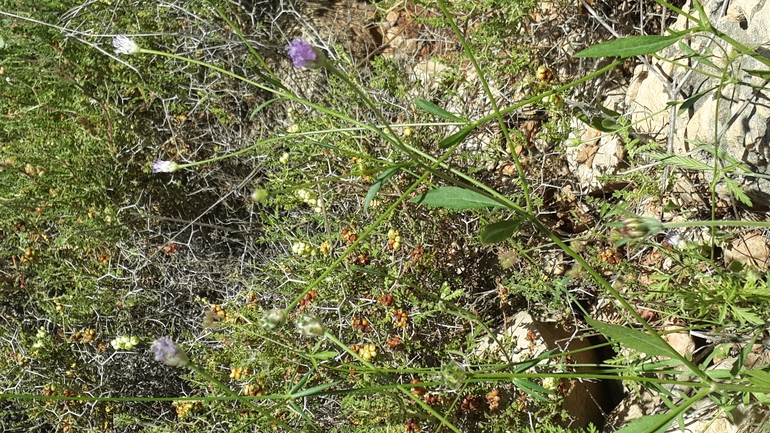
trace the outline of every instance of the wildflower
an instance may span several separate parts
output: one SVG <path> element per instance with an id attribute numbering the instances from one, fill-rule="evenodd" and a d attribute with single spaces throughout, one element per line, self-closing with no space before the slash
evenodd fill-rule
<path id="1" fill-rule="evenodd" d="M 179 168 L 178 164 L 172 161 L 167 161 L 156 159 L 151 165 L 153 173 L 170 173 L 175 171 Z"/>
<path id="2" fill-rule="evenodd" d="M 663 242 L 662 241 L 662 246 L 668 248 L 672 248 L 681 250 L 685 248 L 687 244 L 681 234 L 680 230 L 675 229 L 668 232 Z"/>
<path id="3" fill-rule="evenodd" d="M 632 217 L 623 221 L 620 232 L 622 236 L 633 239 L 636 239 L 657 234 L 662 230 L 661 224 L 658 220 L 651 218 Z"/>
<path id="4" fill-rule="evenodd" d="M 113 45 L 116 54 L 123 54 L 130 55 L 138 53 L 140 51 L 140 47 L 131 39 L 124 35 L 117 35 L 113 40 Z"/>
<path id="5" fill-rule="evenodd" d="M 264 189 L 257 189 L 251 194 L 251 198 L 255 203 L 259 203 L 263 202 L 269 198 L 270 194 L 268 190 Z"/>
<path id="6" fill-rule="evenodd" d="M 264 328 L 271 331 L 281 327 L 285 324 L 287 320 L 287 316 L 284 310 L 278 309 L 272 309 L 265 314 L 260 320 L 260 325 Z"/>
<path id="7" fill-rule="evenodd" d="M 190 364 L 190 361 L 184 351 L 172 340 L 168 337 L 162 337 L 159 339 L 154 341 L 151 347 L 151 351 L 154 353 L 156 361 L 160 361 L 167 365 L 174 367 L 184 367 Z"/>
<path id="8" fill-rule="evenodd" d="M 325 54 L 301 39 L 296 38 L 285 48 L 293 64 L 297 68 L 304 68 L 317 69 L 323 67 L 326 62 Z"/>
<path id="9" fill-rule="evenodd" d="M 297 318 L 296 325 L 297 329 L 302 336 L 309 337 L 313 336 L 318 337 L 323 335 L 325 330 L 324 326 L 318 317 L 314 315 L 303 315 Z"/>

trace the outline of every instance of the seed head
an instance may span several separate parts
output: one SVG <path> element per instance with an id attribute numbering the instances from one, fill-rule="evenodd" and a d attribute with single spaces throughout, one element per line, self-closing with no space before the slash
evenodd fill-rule
<path id="1" fill-rule="evenodd" d="M 155 360 L 173 367 L 184 367 L 190 364 L 189 359 L 183 350 L 173 340 L 168 337 L 162 337 L 152 343 L 151 350 L 155 356 Z"/>

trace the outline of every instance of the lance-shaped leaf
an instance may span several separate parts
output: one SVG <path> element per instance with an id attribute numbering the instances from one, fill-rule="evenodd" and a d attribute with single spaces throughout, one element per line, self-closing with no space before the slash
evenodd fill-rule
<path id="1" fill-rule="evenodd" d="M 456 122 L 467 123 L 467 121 L 449 112 L 437 105 L 429 101 L 423 99 L 415 99 L 415 104 L 420 108 L 430 113 L 442 118 Z"/>
<path id="2" fill-rule="evenodd" d="M 427 205 L 433 207 L 439 207 L 457 210 L 476 209 L 492 207 L 503 207 L 500 203 L 488 197 L 476 192 L 455 186 L 445 186 L 432 190 L 428 191 L 410 200 L 412 202 Z"/>
<path id="3" fill-rule="evenodd" d="M 611 340 L 622 344 L 626 347 L 646 354 L 648 356 L 660 356 L 674 358 L 679 357 L 679 354 L 667 343 L 658 336 L 649 334 L 645 332 L 629 328 L 622 326 L 609 324 L 597 321 L 590 318 L 586 318 L 588 324 Z"/>
<path id="4" fill-rule="evenodd" d="M 460 142 L 466 138 L 478 125 L 473 124 L 467 126 L 455 133 L 445 138 L 438 143 L 438 147 L 443 149 L 450 147 L 455 144 Z"/>
<path id="5" fill-rule="evenodd" d="M 364 211 L 367 212 L 371 202 L 376 195 L 379 190 L 387 179 L 397 172 L 400 167 L 396 166 L 392 166 L 384 171 L 375 181 L 370 188 L 365 198 L 364 205 Z"/>
<path id="6" fill-rule="evenodd" d="M 492 244 L 502 242 L 512 237 L 519 229 L 523 220 L 523 217 L 518 217 L 513 219 L 498 222 L 490 224 L 482 228 L 479 234 L 480 238 L 482 244 Z"/>
<path id="7" fill-rule="evenodd" d="M 580 58 L 591 57 L 618 57 L 625 58 L 640 55 L 652 54 L 669 46 L 681 39 L 681 35 L 644 35 L 640 36 L 632 36 L 613 40 L 601 43 L 590 47 L 576 54 L 574 56 Z"/>

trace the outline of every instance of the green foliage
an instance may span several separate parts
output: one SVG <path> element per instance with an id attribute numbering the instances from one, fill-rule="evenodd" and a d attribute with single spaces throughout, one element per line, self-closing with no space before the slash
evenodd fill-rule
<path id="1" fill-rule="evenodd" d="M 561 96 L 579 83 L 559 84 L 544 77 L 522 79 L 516 88 L 542 117 L 534 138 L 520 131 L 512 114 L 523 107 L 495 95 L 499 113 L 455 104 L 472 65 L 491 83 L 533 74 L 535 50 L 510 43 L 524 34 L 536 3 L 475 0 L 438 4 L 451 15 L 427 14 L 409 18 L 455 45 L 451 31 L 471 42 L 439 60 L 448 67 L 439 81 L 423 87 L 409 79 L 402 58 L 371 55 L 371 68 L 359 68 L 342 44 L 328 47 L 338 63 L 319 71 L 299 70 L 279 85 L 271 68 L 285 62 L 280 40 L 268 40 L 277 50 L 242 46 L 285 22 L 267 10 L 258 18 L 243 5 L 213 12 L 205 1 L 134 11 L 109 1 L 71 12 L 96 34 L 144 33 L 137 43 L 158 53 L 108 60 L 93 47 L 105 41 L 65 39 L 51 29 L 1 17 L 0 63 L 9 79 L 0 106 L 7 119 L 0 128 L 1 235 L 0 294 L 5 337 L 0 342 L 1 391 L 31 399 L 2 401 L 0 415 L 19 430 L 36 423 L 51 429 L 177 431 L 412 431 L 499 432 L 531 429 L 535 417 L 538 431 L 562 433 L 569 417 L 561 409 L 561 380 L 618 374 L 671 396 L 657 378 L 703 390 L 666 414 L 627 425 L 624 431 L 661 430 L 707 394 L 723 410 L 770 391 L 770 379 L 760 371 L 747 372 L 738 361 L 729 371 L 705 372 L 714 356 L 698 364 L 675 351 L 637 310 L 635 303 L 653 303 L 662 316 L 748 331 L 766 322 L 770 275 L 715 260 L 719 240 L 664 247 L 654 235 L 675 225 L 646 216 L 655 233 L 611 221 L 635 203 L 659 197 L 659 170 L 604 176 L 602 180 L 633 185 L 602 198 L 585 198 L 551 185 L 532 145 L 535 138 L 558 150 L 569 133 L 570 114 Z M 612 342 L 637 351 L 599 364 L 578 365 L 556 349 L 511 362 L 519 343 L 503 338 L 500 355 L 478 353 L 481 338 L 496 339 L 497 328 L 523 308 L 581 318 Z M 685 156 L 663 154 L 635 134 L 628 118 L 598 105 L 599 116 L 576 115 L 596 129 L 619 136 L 626 145 L 629 165 L 645 156 L 681 170 L 713 172 L 734 198 L 752 204 L 732 175 L 750 173 L 749 167 L 709 145 L 697 144 L 719 160 L 712 166 Z M 656 52 L 682 39 L 683 35 L 630 37 L 589 48 L 577 56 L 633 56 Z M 186 371 L 153 362 L 146 349 L 161 335 L 174 335 L 194 365 Z M 615 301 L 633 327 L 591 319 L 589 304 L 601 295 Z M 150 178 L 146 163 L 158 156 L 180 162 L 182 169 Z M 655 271 L 634 258 L 640 251 L 669 258 L 676 266 Z M 54 22 L 68 5 L 49 2 L 36 18 Z M 255 76 L 270 85 L 258 92 L 236 76 Z M 710 65 L 710 53 L 688 52 L 689 57 Z M 475 148 L 469 143 L 492 130 L 494 136 Z M 691 107 L 708 91 L 682 101 L 680 109 Z M 205 39 L 184 36 L 198 25 Z M 118 336 L 132 337 L 136 344 L 120 346 Z M 267 311 L 279 318 L 265 328 Z M 252 189 L 270 191 L 254 201 Z M 312 320 L 314 332 L 298 331 Z M 458 30 L 457 22 L 478 23 Z M 205 69 L 198 61 L 224 69 Z"/>

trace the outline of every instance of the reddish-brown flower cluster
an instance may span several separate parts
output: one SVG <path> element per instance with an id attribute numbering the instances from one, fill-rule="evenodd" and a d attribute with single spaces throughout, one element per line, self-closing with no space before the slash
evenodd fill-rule
<path id="1" fill-rule="evenodd" d="M 419 244 L 415 246 L 415 247 L 411 252 L 410 250 L 410 255 L 413 260 L 420 260 L 423 256 L 425 251 L 423 246 Z"/>
<path id="2" fill-rule="evenodd" d="M 353 264 L 357 266 L 361 266 L 361 267 L 369 265 L 371 262 L 371 258 L 368 254 L 364 253 L 362 253 L 357 256 L 353 256 L 352 259 Z"/>
<path id="3" fill-rule="evenodd" d="M 95 329 L 87 329 L 85 330 L 76 332 L 69 337 L 68 340 L 83 343 L 90 343 L 94 341 L 95 335 Z"/>
<path id="4" fill-rule="evenodd" d="M 612 248 L 606 248 L 599 253 L 599 259 L 603 262 L 605 262 L 611 265 L 616 265 L 620 263 L 622 259 L 619 253 L 616 249 Z"/>
<path id="5" fill-rule="evenodd" d="M 460 411 L 463 413 L 475 412 L 479 412 L 484 410 L 484 400 L 482 397 L 473 395 L 466 395 L 463 399 L 460 406 Z"/>
<path id="6" fill-rule="evenodd" d="M 300 301 L 298 307 L 298 311 L 302 311 L 308 307 L 314 302 L 316 297 L 317 297 L 317 291 L 315 290 L 310 290 Z"/>
<path id="7" fill-rule="evenodd" d="M 417 397 L 422 397 L 425 393 L 425 388 L 423 387 L 414 387 L 410 388 L 411 393 Z M 410 383 L 412 384 L 416 384 L 420 382 L 419 379 L 412 379 Z"/>
<path id="8" fill-rule="evenodd" d="M 398 309 L 393 312 L 393 316 L 394 320 L 396 326 L 403 328 L 405 328 L 409 322 L 409 318 L 407 314 L 403 311 L 399 309 Z"/>
<path id="9" fill-rule="evenodd" d="M 242 388 L 242 395 L 246 395 L 254 397 L 263 395 L 264 390 L 262 386 L 258 384 L 245 384 Z"/>
<path id="10" fill-rule="evenodd" d="M 383 305 L 384 306 L 388 307 L 392 305 L 393 305 L 394 298 L 392 294 L 387 294 L 377 298 L 377 301 Z"/>
<path id="11" fill-rule="evenodd" d="M 342 239 L 345 243 L 349 245 L 353 243 L 357 240 L 357 235 L 355 231 L 351 228 L 344 228 L 341 232 Z"/>
<path id="12" fill-rule="evenodd" d="M 404 426 L 404 429 L 405 433 L 420 433 L 421 429 L 419 425 L 419 420 L 418 420 L 414 418 L 410 418 L 406 423 Z"/>
<path id="13" fill-rule="evenodd" d="M 402 344 L 401 337 L 396 335 L 392 336 L 389 336 L 386 341 L 386 345 L 387 349 L 392 350 L 396 349 L 397 348 Z"/>
<path id="14" fill-rule="evenodd" d="M 426 393 L 423 397 L 423 400 L 427 405 L 432 406 L 436 405 L 440 402 L 439 397 L 434 394 L 430 393 Z"/>
<path id="15" fill-rule="evenodd" d="M 494 389 L 487 394 L 486 397 L 489 408 L 491 412 L 496 412 L 499 408 L 501 398 L 498 390 Z"/>
<path id="16" fill-rule="evenodd" d="M 365 333 L 371 333 L 372 329 L 369 321 L 365 318 L 361 318 L 354 316 L 352 320 L 352 324 L 353 328 L 360 332 Z"/>

